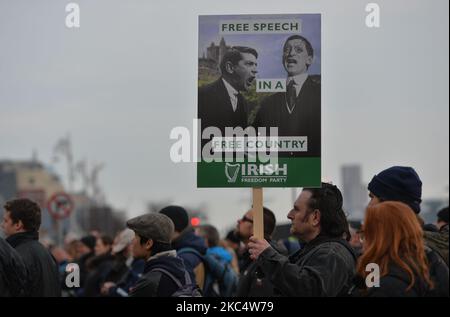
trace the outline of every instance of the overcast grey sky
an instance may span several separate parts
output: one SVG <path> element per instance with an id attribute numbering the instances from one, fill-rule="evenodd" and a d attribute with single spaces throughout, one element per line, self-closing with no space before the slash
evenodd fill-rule
<path id="1" fill-rule="evenodd" d="M 146 200 L 171 200 L 175 203 L 192 207 L 207 202 L 210 220 L 220 228 L 230 225 L 249 207 L 250 189 L 196 189 L 196 164 L 175 164 L 170 161 L 169 150 L 173 143 L 168 136 L 174 126 L 190 126 L 196 114 L 198 38 L 198 15 L 216 14 L 255 14 L 322 13 L 322 50 L 323 176 L 340 185 L 340 165 L 356 162 L 362 164 L 365 182 L 382 169 L 394 165 L 409 165 L 415 167 L 424 182 L 424 198 L 448 195 L 449 173 L 449 86 L 448 0 L 396 0 L 374 1 L 381 7 L 381 28 L 372 30 L 365 26 L 365 5 L 371 1 L 353 0 L 280 1 L 242 0 L 215 1 L 207 0 L 156 0 L 152 1 L 86 0 L 74 1 L 81 6 L 81 26 L 78 30 L 65 28 L 65 1 L 0 0 L 0 159 L 29 159 L 34 148 L 38 151 L 40 159 L 46 163 L 51 161 L 52 149 L 58 138 L 70 132 L 76 159 L 86 158 L 91 162 L 105 162 L 106 166 L 99 177 L 108 200 L 116 207 L 128 209 L 130 217 L 143 212 Z M 284 220 L 291 205 L 291 189 L 269 189 L 265 191 L 267 205 L 273 209 L 280 220 Z M 61 174 L 66 170 L 61 162 L 55 167 Z"/>

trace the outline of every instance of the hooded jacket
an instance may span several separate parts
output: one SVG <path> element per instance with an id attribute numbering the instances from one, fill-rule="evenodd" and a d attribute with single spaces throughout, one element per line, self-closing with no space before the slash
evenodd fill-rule
<path id="1" fill-rule="evenodd" d="M 194 249 L 200 253 L 201 255 L 205 255 L 207 251 L 207 247 L 203 238 L 196 235 L 192 230 L 188 230 L 180 235 L 177 239 L 175 239 L 172 243 L 173 248 L 178 251 L 184 248 L 190 248 Z M 192 252 L 184 252 L 178 256 L 183 259 L 185 267 L 189 274 L 192 281 L 197 280 L 194 271 L 197 266 L 202 263 L 202 259 L 196 254 Z"/>
<path id="2" fill-rule="evenodd" d="M 183 262 L 183 260 L 176 256 L 176 251 L 172 250 L 159 253 L 149 259 L 146 263 L 143 274 L 134 287 L 132 287 L 130 294 L 131 297 L 169 297 L 178 290 L 178 287 L 174 281 L 167 275 L 153 270 L 160 268 L 169 272 L 178 279 L 181 283 L 185 284 L 185 268 Z"/>

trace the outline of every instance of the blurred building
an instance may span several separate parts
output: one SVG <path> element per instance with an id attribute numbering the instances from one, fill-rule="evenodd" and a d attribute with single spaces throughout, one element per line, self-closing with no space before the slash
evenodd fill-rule
<path id="1" fill-rule="evenodd" d="M 56 223 L 47 210 L 47 202 L 52 195 L 58 192 L 64 192 L 64 187 L 59 177 L 47 167 L 38 161 L 33 160 L 31 161 L 0 161 L 0 217 L 3 217 L 3 206 L 6 201 L 15 198 L 28 198 L 38 203 L 42 210 L 42 222 L 40 230 L 40 237 L 43 239 L 49 239 L 56 243 L 57 240 Z M 78 231 L 71 233 L 78 237 L 95 230 L 112 236 L 125 227 L 125 213 L 116 211 L 111 207 L 103 203 L 100 205 L 98 201 L 85 194 L 69 193 L 75 206 L 72 212 L 76 220 Z M 65 236 L 69 231 L 69 218 L 61 220 L 62 232 Z"/>
<path id="2" fill-rule="evenodd" d="M 342 188 L 344 200 L 344 211 L 348 214 L 350 219 L 363 219 L 365 209 L 367 205 L 368 201 L 368 192 L 365 186 L 362 181 L 362 177 L 361 166 L 358 164 L 352 164 L 350 165 L 345 165 L 341 168 L 342 184 Z"/>
<path id="3" fill-rule="evenodd" d="M 46 206 L 47 201 L 54 193 L 63 191 L 64 189 L 59 177 L 41 163 L 33 160 L 31 161 L 0 161 L 0 203 L 2 204 L 0 210 L 0 216 L 3 216 L 3 205 L 5 201 L 15 198 L 28 198 L 39 204 L 43 211 L 42 216 L 41 234 L 45 236 L 51 231 L 54 224 L 52 219 L 47 211 Z"/>
<path id="4" fill-rule="evenodd" d="M 75 219 L 80 229 L 82 230 L 83 234 L 88 233 L 93 231 L 97 231 L 108 235 L 114 237 L 117 233 L 125 228 L 126 216 L 125 211 L 118 211 L 107 205 L 101 205 L 92 198 L 83 193 L 71 194 L 75 203 Z"/>

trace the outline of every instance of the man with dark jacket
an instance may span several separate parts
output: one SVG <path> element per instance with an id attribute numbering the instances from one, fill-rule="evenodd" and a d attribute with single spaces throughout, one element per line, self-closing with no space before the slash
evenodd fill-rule
<path id="1" fill-rule="evenodd" d="M 27 280 L 26 269 L 24 264 L 20 256 L 4 239 L 0 238 L 0 297 L 12 297 L 23 296 L 25 292 L 26 284 Z"/>
<path id="2" fill-rule="evenodd" d="M 246 249 L 243 254 L 240 263 L 240 270 L 241 274 L 239 280 L 237 291 L 235 295 L 239 297 L 263 297 L 274 296 L 274 288 L 269 278 L 266 277 L 257 263 L 251 259 L 248 249 L 249 238 L 253 235 L 253 210 L 249 210 L 242 218 L 238 220 L 235 234 L 242 241 Z M 274 214 L 269 208 L 263 207 L 264 229 L 264 234 L 265 238 L 273 248 L 282 254 L 287 256 L 287 250 L 283 249 L 275 244 L 271 240 L 276 224 L 276 219 Z"/>
<path id="3" fill-rule="evenodd" d="M 187 212 L 183 207 L 177 206 L 168 206 L 160 210 L 160 213 L 170 218 L 174 224 L 174 232 L 172 238 L 172 246 L 179 254 L 178 256 L 183 259 L 186 269 L 189 273 L 191 280 L 195 281 L 203 290 L 205 279 L 205 268 L 201 256 L 206 255 L 207 248 L 204 239 L 196 235 L 193 230 L 189 227 L 189 217 Z"/>
<path id="4" fill-rule="evenodd" d="M 39 237 L 38 231 L 41 223 L 41 211 L 39 206 L 35 203 L 28 199 L 16 199 L 6 202 L 5 206 L 5 210 L 2 227 L 7 238 L 6 241 L 19 253 L 27 269 L 28 280 L 26 292 L 25 296 L 38 297 L 56 297 L 61 296 L 61 290 L 57 263 L 48 250 L 38 241 Z"/>
<path id="5" fill-rule="evenodd" d="M 246 128 L 248 107 L 244 97 L 239 93 L 249 90 L 256 76 L 256 60 L 258 56 L 257 52 L 253 48 L 236 46 L 227 51 L 220 62 L 221 77 L 216 81 L 211 84 L 200 88 L 198 92 L 198 115 L 201 120 L 202 128 L 213 127 L 219 128 L 224 136 L 225 128 L 229 127 L 233 128 L 238 127 Z"/>
<path id="6" fill-rule="evenodd" d="M 172 249 L 170 240 L 172 236 L 174 228 L 173 222 L 166 216 L 158 213 L 147 214 L 131 219 L 127 223 L 127 227 L 135 232 L 135 236 L 132 247 L 134 257 L 144 259 L 146 262 L 143 274 L 134 287 L 131 289 L 130 296 L 135 297 L 169 297 L 179 290 L 177 283 L 184 285 L 190 283 L 186 279 L 189 275 L 186 270 L 182 260 L 176 255 L 176 251 Z"/>
<path id="7" fill-rule="evenodd" d="M 400 166 L 394 166 L 380 172 L 380 173 L 374 176 L 368 186 L 370 200 L 369 205 L 374 205 L 384 201 L 399 201 L 408 205 L 414 212 L 419 220 L 423 225 L 423 221 L 419 215 L 421 210 L 420 205 L 422 201 L 421 197 L 422 193 L 422 182 L 418 174 L 412 167 Z M 435 284 L 435 288 L 432 292 L 431 296 L 449 296 L 449 280 L 448 257 L 449 246 L 448 241 L 448 233 L 432 232 L 424 230 L 424 237 L 425 249 L 429 265 L 430 275 Z"/>
<path id="8" fill-rule="evenodd" d="M 277 293 L 283 296 L 339 296 L 347 293 L 352 283 L 352 279 L 355 272 L 356 257 L 351 247 L 343 237 L 349 238 L 348 225 L 342 206 L 343 202 L 341 193 L 337 187 L 323 182 L 321 188 L 304 188 L 294 204 L 294 208 L 288 213 L 288 217 L 292 222 L 291 233 L 297 236 L 299 240 L 305 243 L 304 247 L 288 258 L 275 251 L 266 240 L 261 240 L 254 237 L 250 237 L 249 250 L 252 259 L 255 259 L 265 275 L 270 277 Z"/>

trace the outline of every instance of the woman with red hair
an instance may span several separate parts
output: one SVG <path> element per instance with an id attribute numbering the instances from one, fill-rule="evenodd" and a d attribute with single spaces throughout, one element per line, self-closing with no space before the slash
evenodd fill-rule
<path id="1" fill-rule="evenodd" d="M 415 215 L 411 210 L 409 206 L 403 203 L 388 201 L 367 208 L 363 229 L 363 253 L 357 264 L 357 272 L 359 279 L 357 283 L 358 290 L 353 291 L 353 295 L 359 296 L 388 297 L 411 297 L 426 296 L 433 287 L 433 283 L 430 277 L 428 262 L 425 253 L 422 229 Z M 379 269 L 379 284 L 376 275 L 376 264 Z"/>

